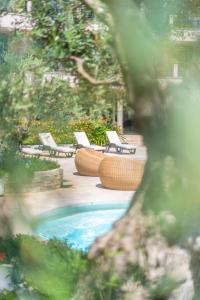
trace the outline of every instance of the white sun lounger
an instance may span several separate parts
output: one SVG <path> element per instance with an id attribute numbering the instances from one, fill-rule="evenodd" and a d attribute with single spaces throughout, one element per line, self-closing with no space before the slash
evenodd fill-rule
<path id="1" fill-rule="evenodd" d="M 73 153 L 75 153 L 75 150 L 69 147 L 65 146 L 58 146 L 54 140 L 51 134 L 52 133 L 40 133 L 39 136 L 40 139 L 44 147 L 44 148 L 49 150 L 49 154 L 54 156 L 58 153 L 63 153 L 68 157 L 72 157 Z"/>
<path id="2" fill-rule="evenodd" d="M 85 132 L 74 132 L 74 136 L 76 141 L 76 148 L 89 148 L 93 149 L 97 151 L 101 151 L 103 152 L 107 149 L 104 147 L 92 144 L 90 144 L 90 143 L 87 136 Z"/>
<path id="3" fill-rule="evenodd" d="M 21 152 L 24 156 L 27 155 L 33 157 L 41 157 L 39 156 L 43 153 L 42 152 L 41 150 L 29 147 L 23 147 L 21 148 Z"/>
<path id="4" fill-rule="evenodd" d="M 123 144 L 120 140 L 120 139 L 116 131 L 106 131 L 106 134 L 109 142 L 107 148 L 108 146 L 108 152 L 110 148 L 115 148 L 117 152 L 121 153 L 123 150 L 127 150 L 128 151 L 132 154 L 135 154 L 136 150 L 136 145 L 127 144 Z"/>

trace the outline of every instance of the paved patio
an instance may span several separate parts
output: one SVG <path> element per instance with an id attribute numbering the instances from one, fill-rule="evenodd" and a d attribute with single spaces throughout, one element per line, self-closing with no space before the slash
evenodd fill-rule
<path id="1" fill-rule="evenodd" d="M 125 202 L 129 202 L 133 196 L 134 192 L 130 191 L 122 191 L 106 189 L 101 186 L 99 178 L 95 177 L 81 176 L 77 173 L 74 162 L 74 158 L 56 158 L 56 160 L 60 165 L 63 169 L 64 173 L 64 179 L 68 180 L 73 184 L 69 187 L 56 190 L 52 191 L 35 193 L 31 193 L 27 195 L 25 201 L 29 209 L 32 216 L 36 216 L 46 212 L 57 208 L 64 207 L 70 205 L 87 203 L 88 204 L 102 203 Z M 135 155 L 129 154 L 121 154 L 125 157 L 146 160 L 146 151 L 145 147 L 138 147 Z M 116 155 L 115 153 L 111 153 L 107 155 Z"/>

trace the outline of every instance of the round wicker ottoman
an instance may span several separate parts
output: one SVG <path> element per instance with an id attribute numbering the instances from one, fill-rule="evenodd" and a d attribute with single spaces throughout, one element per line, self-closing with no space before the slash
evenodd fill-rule
<path id="1" fill-rule="evenodd" d="M 143 174 L 145 161 L 133 160 L 127 158 L 115 157 L 107 157 L 102 160 L 102 161 L 99 168 L 99 175 L 102 185 L 107 188 L 119 190 L 135 190 L 138 186 L 140 184 Z"/>
<path id="2" fill-rule="evenodd" d="M 92 149 L 86 148 L 82 148 L 78 150 L 75 157 L 75 162 L 76 168 L 78 172 L 80 175 L 91 176 L 99 176 L 99 171 L 98 173 L 100 163 L 106 156 L 105 154 L 98 152 Z"/>

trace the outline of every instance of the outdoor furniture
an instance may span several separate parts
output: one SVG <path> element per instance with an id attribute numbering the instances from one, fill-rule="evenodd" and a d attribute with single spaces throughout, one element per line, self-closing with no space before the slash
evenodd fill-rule
<path id="1" fill-rule="evenodd" d="M 27 155 L 33 157 L 41 157 L 39 156 L 43 153 L 42 152 L 41 150 L 29 147 L 22 147 L 21 150 L 22 155 L 25 156 Z"/>
<path id="2" fill-rule="evenodd" d="M 106 155 L 100 152 L 98 152 L 92 149 L 84 148 L 82 148 L 78 150 L 75 157 L 75 165 L 77 170 L 80 175 L 91 176 L 99 176 L 99 171 L 98 173 L 100 163 L 106 156 Z"/>
<path id="3" fill-rule="evenodd" d="M 54 140 L 51 134 L 52 133 L 40 133 L 39 136 L 41 142 L 42 142 L 44 149 L 47 149 L 49 151 L 49 155 L 54 156 L 57 154 L 62 153 L 66 155 L 66 157 L 72 157 L 73 153 L 75 153 L 75 150 L 69 147 L 65 146 L 58 146 Z"/>
<path id="4" fill-rule="evenodd" d="M 99 146 L 98 145 L 90 144 L 90 143 L 87 136 L 85 132 L 74 132 L 74 136 L 76 141 L 76 148 L 88 148 L 93 149 L 97 151 L 100 151 L 104 152 L 106 150 L 105 147 Z"/>
<path id="5" fill-rule="evenodd" d="M 125 144 L 121 142 L 119 137 L 116 131 L 106 131 L 106 135 L 108 139 L 109 142 L 107 146 L 107 151 L 114 147 L 118 153 L 124 152 L 122 151 L 124 150 L 128 150 L 131 154 L 135 154 L 136 150 L 136 145 L 127 144 L 127 143 Z"/>
<path id="6" fill-rule="evenodd" d="M 100 164 L 99 169 L 99 175 L 102 185 L 103 186 L 107 188 L 118 190 L 128 190 L 132 191 L 136 189 L 140 183 L 143 175 L 145 161 L 134 160 L 126 158 L 118 157 L 112 157 L 106 156 L 108 157 L 104 158 Z"/>

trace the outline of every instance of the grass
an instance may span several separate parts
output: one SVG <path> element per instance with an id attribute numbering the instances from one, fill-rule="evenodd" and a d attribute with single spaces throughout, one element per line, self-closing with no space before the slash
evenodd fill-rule
<path id="1" fill-rule="evenodd" d="M 42 171 L 45 171 L 54 169 L 59 168 L 59 164 L 53 161 L 35 158 L 26 158 L 23 160 L 25 164 L 25 166 L 30 172 Z"/>
<path id="2" fill-rule="evenodd" d="M 46 160 L 37 158 L 24 158 L 18 157 L 14 160 L 12 162 L 11 160 L 9 165 L 5 169 L 1 167 L 0 172 L 0 178 L 7 174 L 7 183 L 11 191 L 14 191 L 20 193 L 22 190 L 23 186 L 30 184 L 34 175 L 34 172 L 41 171 L 46 171 L 58 168 L 60 167 L 59 164 L 53 161 Z"/>
<path id="3" fill-rule="evenodd" d="M 58 163 L 53 161 L 43 159 L 35 158 L 25 158 L 21 159 L 21 157 L 16 163 L 21 169 L 30 172 L 28 173 L 33 173 L 39 171 L 46 171 L 55 169 L 60 167 Z M 0 178 L 2 178 L 6 173 L 6 171 L 4 169 L 0 168 Z"/>

